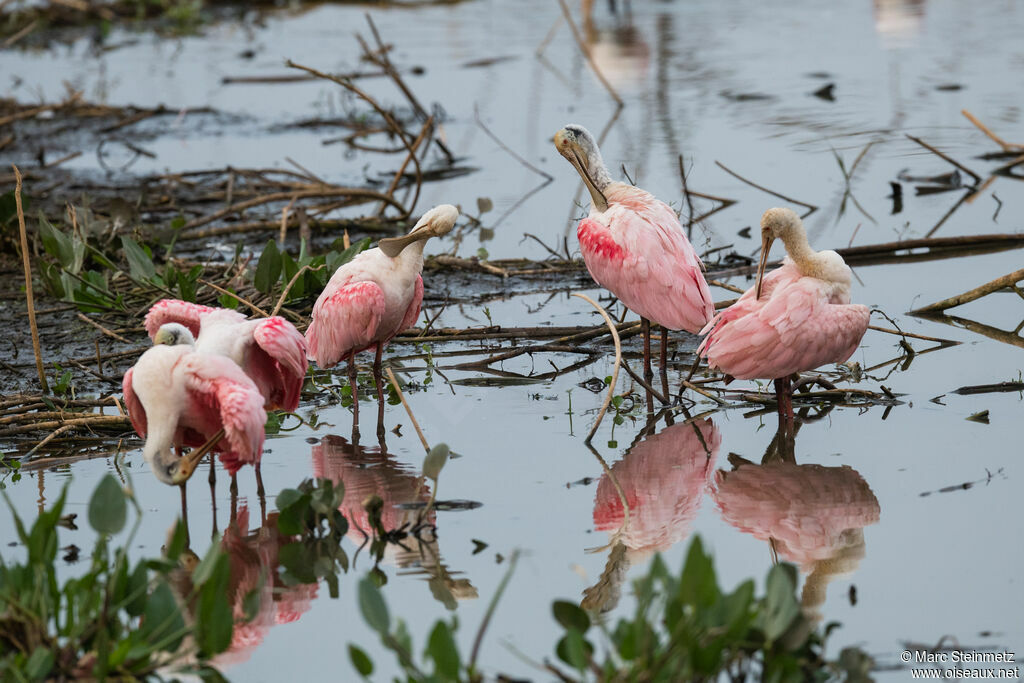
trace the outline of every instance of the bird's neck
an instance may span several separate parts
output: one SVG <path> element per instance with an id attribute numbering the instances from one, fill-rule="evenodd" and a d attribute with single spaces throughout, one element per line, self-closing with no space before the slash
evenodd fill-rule
<path id="1" fill-rule="evenodd" d="M 165 468 L 171 461 L 177 457 L 171 450 L 173 439 L 177 424 L 177 420 L 171 417 L 151 413 L 147 415 L 148 430 L 142 455 L 153 471 Z"/>
<path id="2" fill-rule="evenodd" d="M 819 253 L 812 249 L 804 233 L 794 232 L 782 238 L 788 255 L 798 268 L 803 276 L 820 277 L 819 273 L 823 270 Z"/>
<path id="3" fill-rule="evenodd" d="M 423 253 L 427 240 L 423 239 L 409 244 L 395 259 L 398 263 L 400 268 L 404 270 L 408 270 L 417 274 L 422 271 L 423 261 Z"/>
<path id="4" fill-rule="evenodd" d="M 610 184 L 612 183 L 612 179 L 599 151 L 596 147 L 588 153 L 588 172 L 597 190 L 602 191 Z"/>

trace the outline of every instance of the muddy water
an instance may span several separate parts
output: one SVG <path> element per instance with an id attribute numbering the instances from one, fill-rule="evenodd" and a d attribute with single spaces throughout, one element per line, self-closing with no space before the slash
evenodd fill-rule
<path id="1" fill-rule="evenodd" d="M 729 453 L 759 463 L 775 432 L 773 417 L 746 417 L 749 408 L 718 411 L 698 429 L 658 422 L 653 435 L 636 441 L 644 421 L 604 422 L 594 442 L 632 493 L 633 525 L 614 536 L 635 577 L 653 549 L 678 568 L 688 536 L 699 532 L 713 551 L 723 585 L 765 575 L 772 549 L 801 567 L 808 607 L 842 625 L 830 647 L 857 644 L 891 664 L 907 640 L 932 644 L 950 634 L 965 646 L 1024 650 L 1024 590 L 1020 585 L 1024 508 L 1019 492 L 1021 394 L 954 395 L 955 387 L 1017 379 L 1023 367 L 1021 348 L 960 329 L 901 315 L 912 307 L 960 292 L 1020 267 L 1020 251 L 940 261 L 856 268 L 853 298 L 883 309 L 905 329 L 964 343 L 915 358 L 907 368 L 880 367 L 858 386 L 901 394 L 893 410 L 840 408 L 799 430 L 793 464 L 745 465 L 730 476 Z M 861 2 L 840 5 L 637 1 L 616 19 L 602 2 L 595 12 L 592 50 L 626 103 L 602 147 L 611 168 L 625 167 L 635 182 L 682 207 L 677 155 L 685 154 L 691 189 L 739 200 L 694 230 L 698 250 L 729 245 L 748 255 L 759 245 L 739 232 L 781 201 L 726 175 L 716 160 L 757 183 L 820 207 L 806 219 L 813 244 L 832 247 L 926 236 L 963 193 L 917 196 L 906 182 L 903 210 L 894 215 L 889 185 L 904 168 L 914 175 L 946 174 L 951 167 L 904 137 L 918 135 L 985 176 L 996 164 L 974 158 L 994 147 L 958 113 L 966 107 L 1009 141 L 1024 142 L 1019 99 L 1024 71 L 1023 14 L 1017 3 Z M 479 501 L 479 509 L 437 513 L 438 537 L 418 561 L 397 553 L 385 559 L 388 602 L 422 644 L 433 620 L 449 614 L 424 579 L 446 577 L 459 592 L 460 646 L 467 652 L 477 625 L 514 549 L 524 553 L 480 657 L 497 670 L 542 677 L 514 656 L 508 645 L 540 660 L 557 638 L 549 607 L 553 598 L 577 598 L 597 581 L 614 546 L 605 548 L 623 520 L 601 479 L 603 468 L 581 441 L 602 398 L 576 385 L 611 373 L 608 359 L 546 383 L 498 388 L 447 384 L 440 378 L 408 398 L 430 441 L 445 441 L 462 456 L 444 470 L 439 497 Z M 481 195 L 494 199 L 492 223 L 543 180 L 498 148 L 475 123 L 473 109 L 507 145 L 555 178 L 500 223 L 489 241 L 467 236 L 460 253 L 544 257 L 545 251 L 522 235 L 530 231 L 555 246 L 567 232 L 578 182 L 548 143 L 551 133 L 572 120 L 601 132 L 616 108 L 586 67 L 563 24 L 539 58 L 534 54 L 557 15 L 557 5 L 479 1 L 441 7 L 376 11 L 373 16 L 399 63 L 426 69 L 408 81 L 424 99 L 443 103 L 448 144 L 478 172 L 455 181 L 426 186 L 420 208 L 445 200 L 472 210 Z M 46 52 L 1 53 L 4 71 L 21 75 L 23 85 L 0 84 L 4 94 L 59 96 L 64 80 L 109 103 L 209 106 L 243 117 L 227 127 L 192 129 L 187 116 L 146 145 L 158 157 L 139 160 L 132 172 L 235 166 L 285 166 L 286 155 L 334 181 L 360 179 L 365 160 L 320 142 L 337 131 L 282 131 L 279 124 L 341 112 L 347 103 L 325 84 L 221 86 L 222 76 L 284 73 L 284 58 L 340 72 L 357 68 L 358 48 L 350 33 L 364 28 L 361 8 L 328 7 L 269 15 L 256 27 L 221 23 L 180 41 L 116 32 L 112 42 L 138 41 L 97 57 L 84 39 Z M 271 493 L 325 469 L 380 491 L 387 502 L 411 502 L 422 451 L 401 407 L 388 407 L 389 451 L 346 455 L 350 411 L 330 405 L 316 410 L 322 426 L 269 440 L 263 477 Z M 352 676 L 342 645 L 358 641 L 380 665 L 390 663 L 359 618 L 353 581 L 343 581 L 340 597 L 297 601 L 265 624 L 252 646 L 234 654 L 225 674 L 240 680 L 278 680 L 301 673 Z M 1000 178 L 940 226 L 935 236 L 1021 231 L 1024 215 L 1021 182 Z M 7 489 L 17 508 L 28 515 L 69 482 L 71 507 L 84 515 L 88 494 L 112 462 L 90 461 L 24 478 Z M 155 483 L 136 450 L 123 463 L 146 510 L 139 552 L 156 553 L 178 509 L 178 493 Z M 560 294 L 535 314 L 546 293 L 488 303 L 495 325 L 597 324 L 584 303 Z M 958 309 L 961 316 L 1012 332 L 1024 318 L 1021 299 L 1006 293 Z M 197 480 L 190 491 L 193 546 L 201 552 L 213 526 L 209 491 Z M 895 337 L 870 331 L 854 358 L 867 368 L 901 355 Z M 441 324 L 486 324 L 480 307 L 444 312 Z M 246 470 L 239 481 L 253 529 L 259 517 L 252 474 Z M 507 361 L 501 369 L 527 374 L 551 369 L 540 356 Z M 231 502 L 222 476 L 215 496 L 217 528 L 227 526 Z M 835 155 L 849 165 L 872 142 L 849 183 L 854 205 Z M 365 81 L 382 98 L 399 101 L 384 82 Z M 809 94 L 834 82 L 834 102 Z M 363 435 L 373 434 L 372 409 L 363 409 Z M 506 57 L 487 67 L 466 67 L 474 60 Z M 73 543 L 89 548 L 89 532 L 77 531 Z M 479 375 L 445 369 L 453 382 Z M 964 419 L 988 409 L 989 425 Z M 71 162 L 94 171 L 95 156 Z M 357 561 L 356 574 L 371 567 L 365 553 Z M 616 610 L 629 609 L 628 585 Z M 475 555 L 473 538 L 489 545 Z M 715 407 L 702 399 L 693 412 Z"/>

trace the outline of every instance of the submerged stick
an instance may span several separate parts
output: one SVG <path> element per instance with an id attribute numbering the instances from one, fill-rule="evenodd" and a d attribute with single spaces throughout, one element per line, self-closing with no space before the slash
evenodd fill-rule
<path id="1" fill-rule="evenodd" d="M 763 186 L 753 182 L 733 171 L 720 162 L 716 160 L 715 164 L 719 166 L 724 171 L 741 181 L 753 187 L 785 201 L 797 204 L 810 210 L 804 217 L 811 214 L 819 208 L 815 205 L 795 199 L 769 189 Z"/>
<path id="2" fill-rule="evenodd" d="M 938 313 L 957 306 L 973 301 L 996 291 L 1013 287 L 1016 283 L 1024 279 L 1024 269 L 1020 269 L 963 293 L 923 307 L 910 311 L 908 315 L 926 315 L 930 313 Z"/>
<path id="3" fill-rule="evenodd" d="M 597 430 L 611 402 L 614 393 L 622 358 L 621 353 L 621 344 L 617 328 L 605 309 L 587 295 L 580 293 L 571 294 L 588 302 L 602 315 L 612 336 L 615 347 L 615 358 L 612 376 L 607 396 L 594 424 L 584 443 L 589 444 Z"/>
<path id="4" fill-rule="evenodd" d="M 397 380 L 390 367 L 384 369 L 388 377 L 390 382 L 395 389 L 409 417 L 422 444 L 427 452 L 430 453 L 430 447 L 401 389 Z"/>
<path id="5" fill-rule="evenodd" d="M 35 357 L 35 362 L 41 389 L 44 394 L 49 393 L 48 385 L 43 366 L 39 335 L 35 314 L 32 277 L 25 220 L 22 199 L 22 177 L 20 171 L 16 165 L 12 165 L 16 182 L 15 195 L 16 209 L 19 225 L 23 265 L 24 271 L 27 308 Z"/>
<path id="6" fill-rule="evenodd" d="M 963 171 L 973 178 L 976 186 L 983 181 L 980 176 L 968 168 L 919 138 L 906 133 L 906 137 L 952 165 L 958 169 Z"/>
<path id="7" fill-rule="evenodd" d="M 998 136 L 966 109 L 962 109 L 961 113 L 984 134 L 992 140 L 1006 152 L 1019 151 L 1024 152 L 1024 145 L 1012 143 L 1008 143 Z"/>

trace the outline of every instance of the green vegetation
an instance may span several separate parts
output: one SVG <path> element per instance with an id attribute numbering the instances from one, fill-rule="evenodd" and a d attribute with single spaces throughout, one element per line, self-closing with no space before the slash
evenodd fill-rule
<path id="1" fill-rule="evenodd" d="M 744 581 L 730 593 L 719 588 L 711 557 L 704 550 L 699 538 L 693 539 L 682 572 L 673 576 L 659 556 L 655 558 L 647 575 L 634 582 L 636 606 L 633 616 L 621 618 L 613 625 L 598 621 L 573 602 L 557 601 L 552 605 L 553 616 L 565 633 L 553 648 L 561 665 L 545 661 L 542 668 L 564 681 L 674 681 L 755 680 L 782 682 L 867 680 L 872 660 L 860 650 L 846 648 L 835 662 L 824 659 L 825 636 L 837 625 L 831 624 L 822 632 L 814 628 L 801 611 L 796 589 L 796 568 L 787 564 L 774 565 L 767 575 L 764 594 L 757 597 L 753 580 Z M 381 636 L 382 643 L 394 653 L 409 682 L 482 681 L 483 677 L 471 657 L 467 662 L 458 651 L 455 639 L 458 622 L 437 620 L 424 649 L 422 666 L 415 661 L 413 642 L 400 619 L 393 627 L 385 602 L 373 583 L 365 579 L 359 585 L 359 603 L 365 622 Z M 366 678 L 374 671 L 374 663 L 362 649 L 350 644 L 349 657 L 357 671 Z"/>
<path id="2" fill-rule="evenodd" d="M 58 584 L 55 560 L 66 495 L 66 488 L 51 508 L 40 514 L 29 530 L 11 506 L 11 510 L 18 537 L 27 555 L 23 562 L 0 556 L 0 673 L 4 680 L 29 680 L 122 677 L 147 678 L 166 666 L 206 675 L 214 674 L 205 661 L 227 648 L 231 641 L 232 617 L 225 590 L 229 571 L 228 560 L 215 542 L 192 573 L 193 590 L 183 599 L 196 605 L 195 618 L 187 617 L 172 587 L 173 573 L 178 572 L 187 534 L 179 522 L 163 557 L 131 561 L 127 555 L 139 527 L 142 512 L 132 493 L 108 473 L 93 494 L 88 510 L 88 522 L 99 535 L 87 572 Z M 119 548 L 111 549 L 110 537 L 123 531 L 128 519 L 128 502 L 135 508 L 136 522 Z"/>

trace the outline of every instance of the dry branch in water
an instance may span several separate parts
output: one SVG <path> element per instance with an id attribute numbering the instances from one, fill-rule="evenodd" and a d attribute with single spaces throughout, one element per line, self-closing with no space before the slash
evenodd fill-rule
<path id="1" fill-rule="evenodd" d="M 978 299 L 991 293 L 1005 289 L 1009 289 L 1016 292 L 1022 296 L 1024 296 L 1014 285 L 1024 279 L 1024 269 L 1022 269 L 993 280 L 983 285 L 963 293 L 923 307 L 910 311 L 908 315 L 915 315 L 919 316 L 931 314 L 940 313 L 946 310 Z"/>

